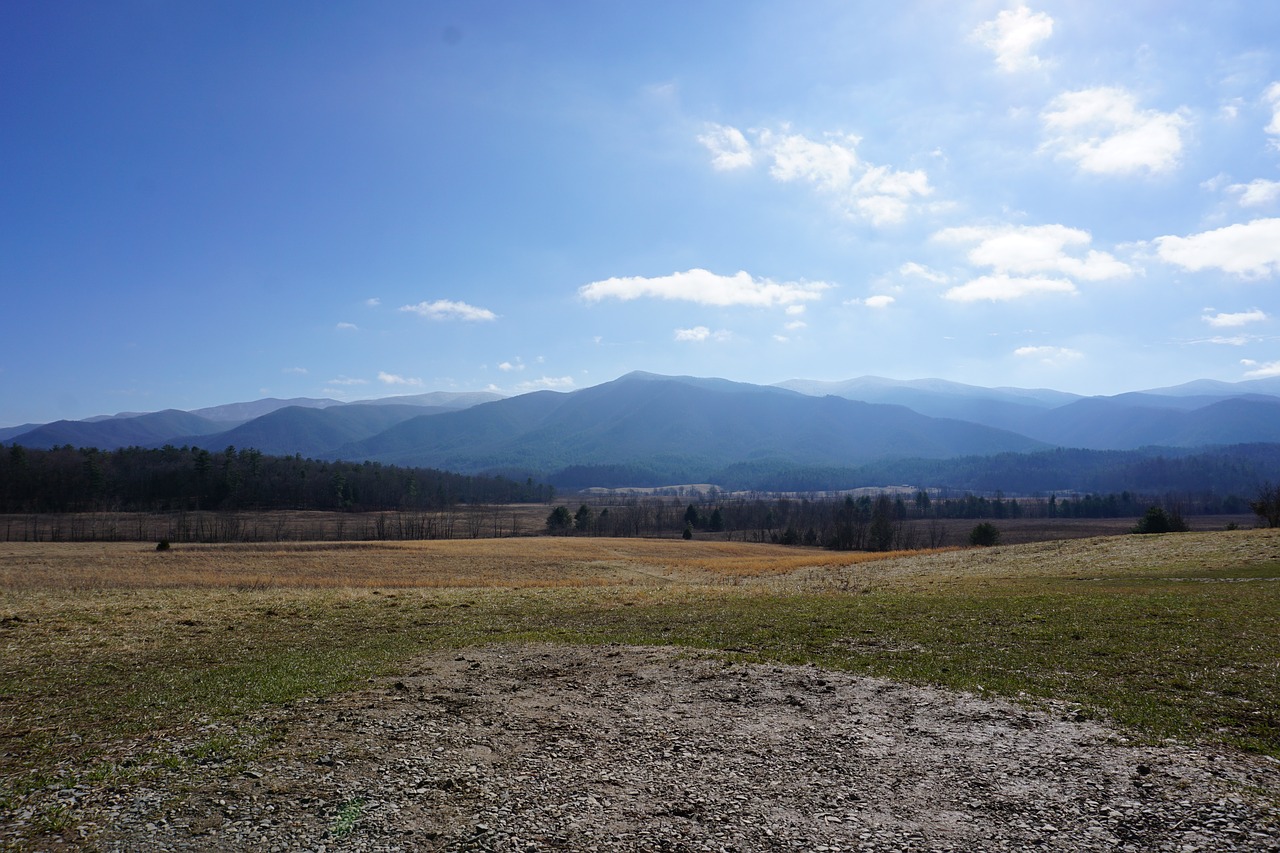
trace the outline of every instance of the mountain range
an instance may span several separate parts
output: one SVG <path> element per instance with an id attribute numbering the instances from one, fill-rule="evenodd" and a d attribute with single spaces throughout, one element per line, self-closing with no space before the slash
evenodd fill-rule
<path id="1" fill-rule="evenodd" d="M 253 447 L 265 453 L 440 468 L 467 473 L 496 472 L 544 478 L 554 483 L 616 487 L 711 481 L 728 471 L 845 470 L 897 460 L 954 460 L 1072 448 L 1095 451 L 1127 451 L 1154 447 L 1186 450 L 1231 445 L 1280 443 L 1280 378 L 1230 384 L 1203 380 L 1185 385 L 1102 397 L 1085 397 L 1047 389 L 987 388 L 933 379 L 905 381 L 866 377 L 840 382 L 793 380 L 772 386 L 634 372 L 611 382 L 571 392 L 539 391 L 508 398 L 486 393 L 436 393 L 346 403 L 327 399 L 260 400 L 195 410 L 136 413 L 0 429 L 0 441 L 40 449 L 68 444 L 107 450 L 129 446 Z"/>

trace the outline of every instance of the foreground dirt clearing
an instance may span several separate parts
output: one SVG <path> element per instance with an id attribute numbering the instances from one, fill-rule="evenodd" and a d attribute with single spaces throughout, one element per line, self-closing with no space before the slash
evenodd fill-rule
<path id="1" fill-rule="evenodd" d="M 1136 747 L 1097 723 L 1077 721 L 1069 707 L 1040 705 L 1040 709 L 806 667 L 735 665 L 659 648 L 502 645 L 424 656 L 404 675 L 339 698 L 261 712 L 249 722 L 284 733 L 246 767 L 206 764 L 195 779 L 162 772 L 153 781 L 84 793 L 80 838 L 107 849 L 578 850 L 1263 850 L 1280 848 L 1279 765 L 1274 761 L 1175 745 Z"/>

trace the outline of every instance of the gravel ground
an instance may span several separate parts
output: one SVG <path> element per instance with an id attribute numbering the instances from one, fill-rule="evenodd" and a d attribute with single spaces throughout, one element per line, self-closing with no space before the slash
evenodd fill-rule
<path id="1" fill-rule="evenodd" d="M 1280 850 L 1280 762 L 1177 744 L 1139 745 L 1063 705 L 1030 706 L 805 667 L 735 664 L 666 648 L 493 646 L 424 657 L 398 678 L 373 683 L 363 691 L 265 712 L 249 724 L 284 734 L 262 742 L 251 765 L 211 762 L 191 770 L 156 771 L 143 782 L 59 793 L 78 817 L 70 843 L 105 850 L 655 850 L 659 851 L 1032 850 Z M 184 743 L 149 744 L 150 752 L 183 749 Z M 216 737 L 220 730 L 210 725 L 198 737 Z"/>

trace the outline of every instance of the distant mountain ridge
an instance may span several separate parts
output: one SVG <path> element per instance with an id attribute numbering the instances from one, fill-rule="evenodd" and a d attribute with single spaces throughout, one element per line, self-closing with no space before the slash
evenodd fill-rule
<path id="1" fill-rule="evenodd" d="M 868 376 L 837 382 L 794 380 L 771 386 L 692 376 L 665 376 L 637 371 L 610 382 L 570 392 L 540 391 L 507 398 L 485 392 L 435 392 L 345 403 L 322 398 L 264 399 L 195 410 L 129 414 L 0 430 L 0 441 L 39 449 L 70 444 L 107 450 L 129 446 L 254 447 L 268 454 L 432 467 L 467 473 L 503 472 L 569 483 L 617 487 L 683 482 L 711 482 L 714 475 L 764 482 L 788 480 L 787 471 L 807 471 L 823 483 L 855 469 L 882 470 L 890 460 L 938 460 L 1029 453 L 1056 447 L 1112 452 L 1154 447 L 1181 448 L 1280 443 L 1280 378 L 1231 383 L 1207 381 L 1104 397 L 1086 397 L 1048 389 L 986 388 L 936 379 L 902 381 Z"/>

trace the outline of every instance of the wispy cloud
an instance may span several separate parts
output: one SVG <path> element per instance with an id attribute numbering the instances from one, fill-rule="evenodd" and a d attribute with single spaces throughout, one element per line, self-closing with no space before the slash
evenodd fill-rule
<path id="1" fill-rule="evenodd" d="M 554 377 L 543 376 L 538 379 L 521 383 L 515 387 L 518 392 L 526 392 L 538 390 L 570 390 L 576 385 L 572 376 Z"/>
<path id="2" fill-rule="evenodd" d="M 915 262 L 908 262 L 901 265 L 899 269 L 899 274 L 910 277 L 918 277 L 937 284 L 945 284 L 951 279 L 947 274 L 933 270 L 928 267 Z"/>
<path id="3" fill-rule="evenodd" d="M 301 375 L 307 375 L 309 372 L 305 367 L 288 367 L 282 369 L 282 372 L 286 374 Z"/>
<path id="4" fill-rule="evenodd" d="M 1103 175 L 1124 175 L 1144 171 L 1151 173 L 1168 172 L 1180 165 L 1183 149 L 1183 132 L 1190 124 L 1183 111 L 1167 112 L 1140 108 L 1134 95 L 1119 87 L 1098 87 L 1062 94 L 1055 98 L 1041 116 L 1046 138 L 1042 148 L 1074 163 L 1082 172 Z"/>
<path id="5" fill-rule="evenodd" d="M 868 297 L 862 301 L 862 304 L 869 308 L 878 309 L 884 309 L 891 305 L 896 301 L 894 297 L 889 295 L 879 294 Z"/>
<path id="6" fill-rule="evenodd" d="M 1155 239 L 1158 256 L 1163 260 L 1194 272 L 1214 268 L 1246 278 L 1259 278 L 1268 277 L 1280 271 L 1280 218 L 1257 219 L 1245 224 L 1237 224 L 1184 237 L 1164 236 Z"/>
<path id="7" fill-rule="evenodd" d="M 387 385 L 398 386 L 421 387 L 424 385 L 423 380 L 419 378 L 406 377 L 385 372 L 379 372 L 377 377 L 380 382 Z"/>
<path id="8" fill-rule="evenodd" d="M 1262 310 L 1255 308 L 1245 312 L 1208 314 L 1204 315 L 1202 319 L 1211 326 L 1217 328 L 1232 328 L 1244 326 L 1251 323 L 1267 321 L 1270 317 Z"/>
<path id="9" fill-rule="evenodd" d="M 590 303 L 609 299 L 628 301 L 640 298 L 687 301 L 705 305 L 722 306 L 772 307 L 818 300 L 832 285 L 822 282 L 776 282 L 768 278 L 756 279 L 743 270 L 731 276 L 718 275 L 702 268 L 658 277 L 617 277 L 591 283 L 578 288 L 580 297 Z"/>
<path id="10" fill-rule="evenodd" d="M 355 386 L 368 384 L 368 380 L 359 378 L 353 378 L 341 376 L 335 379 L 328 380 L 325 384 L 331 386 Z"/>
<path id="11" fill-rule="evenodd" d="M 373 297 L 365 300 L 365 305 L 369 307 L 377 307 L 381 305 L 381 298 Z"/>
<path id="12" fill-rule="evenodd" d="M 359 327 L 355 324 L 348 322 L 339 322 L 335 325 L 335 329 L 342 331 L 352 331 L 359 330 Z"/>
<path id="13" fill-rule="evenodd" d="M 1020 358 L 1035 359 L 1045 365 L 1059 366 L 1065 363 L 1078 360 L 1083 357 L 1083 353 L 1071 348 L 1048 346 L 1023 346 L 1014 350 L 1014 355 Z"/>
<path id="14" fill-rule="evenodd" d="M 495 313 L 485 308 L 477 307 L 461 301 L 442 300 L 426 301 L 413 305 L 400 306 L 399 311 L 413 313 L 434 320 L 459 320 L 472 322 L 481 321 L 493 321 L 498 317 Z"/>
<path id="15" fill-rule="evenodd" d="M 676 329 L 674 333 L 674 340 L 680 342 L 689 342 L 700 343 L 709 341 L 714 342 L 724 342 L 731 338 L 731 333 L 726 330 L 722 330 L 714 332 L 706 326 L 697 326 L 692 328 L 682 329 Z"/>
<path id="16" fill-rule="evenodd" d="M 1015 8 L 1002 11 L 993 20 L 985 22 L 976 29 L 973 35 L 995 53 L 997 66 L 1007 73 L 1042 67 L 1043 62 L 1033 51 L 1038 44 L 1053 35 L 1054 20 L 1045 13 L 1032 12 L 1025 4 Z"/>
<path id="17" fill-rule="evenodd" d="M 831 133 L 819 140 L 792 131 L 785 125 L 778 130 L 756 129 L 748 131 L 752 139 L 735 127 L 714 124 L 697 139 L 712 153 L 712 168 L 723 171 L 752 167 L 758 162 L 770 163 L 769 173 L 777 181 L 807 183 L 819 192 L 833 198 L 843 213 L 879 226 L 902 222 L 909 214 L 913 205 L 934 192 L 923 170 L 904 171 L 863 161 L 856 151 L 861 138 L 850 134 Z"/>

